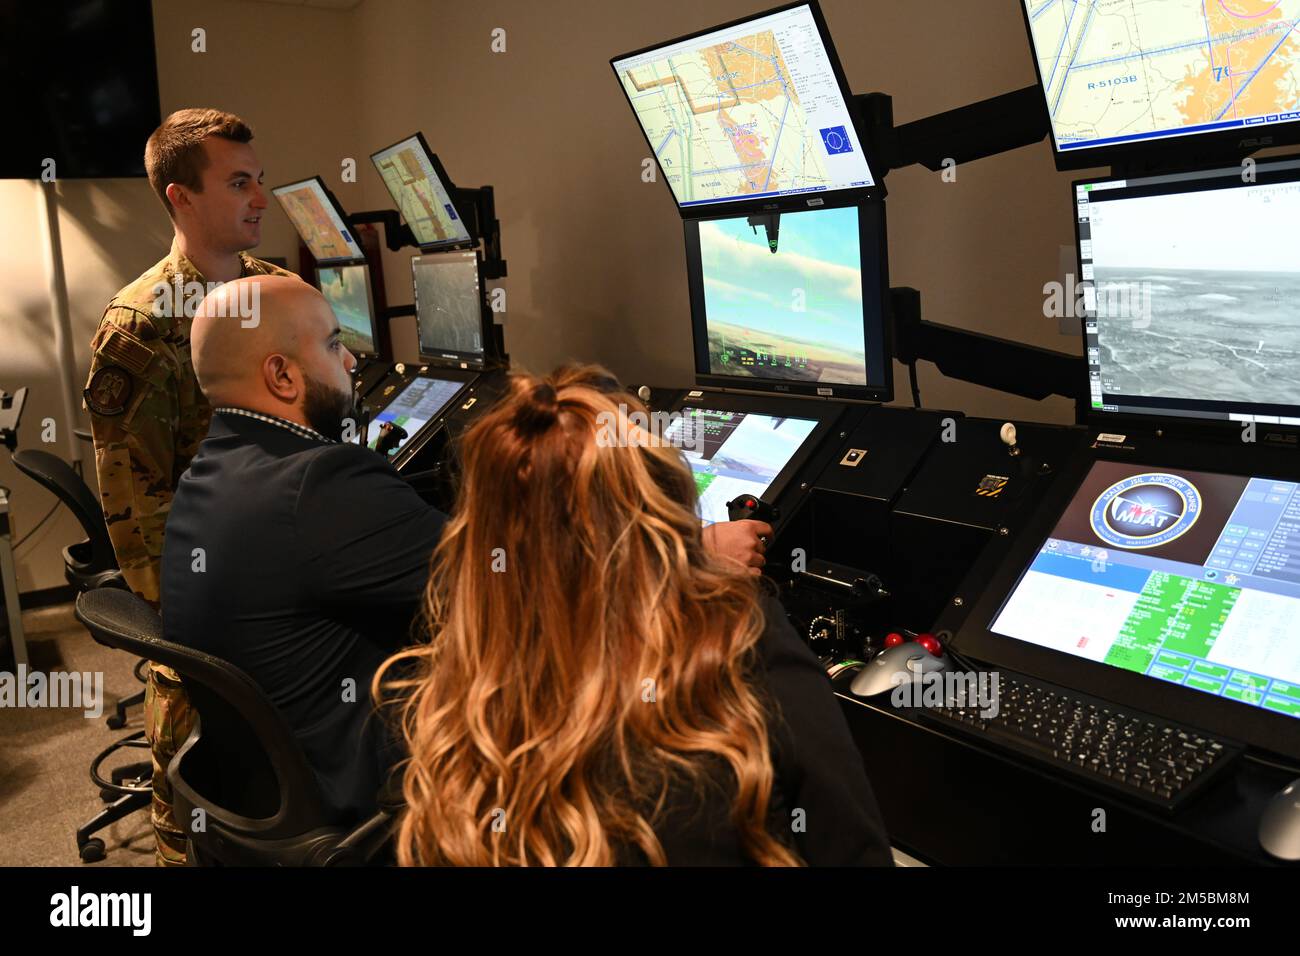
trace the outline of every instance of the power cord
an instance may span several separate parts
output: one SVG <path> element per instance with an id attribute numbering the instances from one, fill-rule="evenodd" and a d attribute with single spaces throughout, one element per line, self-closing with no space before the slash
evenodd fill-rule
<path id="1" fill-rule="evenodd" d="M 55 503 L 39 521 L 11 546 L 15 553 L 25 542 L 38 532 L 41 528 L 58 510 L 62 503 L 56 499 Z M 77 459 L 72 462 L 73 471 L 79 476 L 84 477 L 81 459 Z M 6 496 L 11 495 L 11 491 L 8 487 L 4 488 Z"/>
<path id="2" fill-rule="evenodd" d="M 34 526 L 17 541 L 12 545 L 15 552 L 50 519 L 59 508 L 61 503 L 57 501 L 35 526 Z M 7 494 L 9 489 L 5 489 Z"/>

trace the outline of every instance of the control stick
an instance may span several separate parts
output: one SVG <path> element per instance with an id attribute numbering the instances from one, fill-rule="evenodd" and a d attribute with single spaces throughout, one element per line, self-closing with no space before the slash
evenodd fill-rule
<path id="1" fill-rule="evenodd" d="M 752 495 L 742 495 L 727 503 L 728 516 L 730 521 L 754 519 L 773 525 L 780 515 L 779 509 Z"/>
<path id="2" fill-rule="evenodd" d="M 1002 442 L 1008 446 L 1008 453 L 1012 458 L 1020 455 L 1021 451 L 1016 443 L 1017 432 L 1016 427 L 1013 423 L 1007 422 L 1002 425 L 1000 431 L 1000 438 Z"/>
<path id="3" fill-rule="evenodd" d="M 392 422 L 384 422 L 381 426 L 376 442 L 375 450 L 386 457 L 400 446 L 408 437 L 406 430 Z"/>

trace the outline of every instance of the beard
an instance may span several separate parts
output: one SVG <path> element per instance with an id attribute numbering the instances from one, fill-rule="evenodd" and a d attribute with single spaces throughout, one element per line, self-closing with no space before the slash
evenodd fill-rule
<path id="1" fill-rule="evenodd" d="M 345 424 L 350 422 L 354 432 L 358 429 L 359 415 L 351 389 L 345 392 L 337 390 L 308 376 L 305 380 L 305 390 L 302 411 L 311 428 L 327 438 L 342 441 Z"/>

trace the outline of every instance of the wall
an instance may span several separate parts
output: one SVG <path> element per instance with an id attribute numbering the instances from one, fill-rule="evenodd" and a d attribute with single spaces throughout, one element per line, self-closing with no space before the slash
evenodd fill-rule
<path id="1" fill-rule="evenodd" d="M 363 140 L 377 149 L 420 127 L 458 184 L 494 184 L 509 270 L 507 344 L 513 358 L 539 370 L 570 358 L 598 358 L 630 382 L 689 384 L 692 372 L 682 227 L 666 184 L 641 182 L 641 162 L 649 151 L 607 61 L 618 54 L 755 12 L 755 0 L 659 0 L 652 4 L 609 3 L 604 0 L 556 0 L 546 3 L 488 0 L 470 4 L 391 0 L 365 0 L 353 13 L 358 56 L 367 91 L 359 121 Z M 1056 172 L 1046 143 L 959 169 L 955 183 L 914 167 L 889 178 L 891 282 L 921 288 L 928 319 L 1078 354 L 1081 344 L 1042 316 L 1043 284 L 1058 277 L 1061 246 L 1073 246 L 1070 176 Z M 899 123 L 1033 84 L 1032 60 L 1017 4 L 944 0 L 932 5 L 923 24 L 910 5 L 824 0 L 823 8 L 854 92 L 892 92 Z M 1062 399 L 1037 403 L 946 380 L 923 362 L 919 381 L 926 404 L 962 408 L 974 414 L 1071 421 L 1072 405 Z M 385 276 L 390 302 L 410 301 L 408 251 L 386 255 Z M 369 205 L 385 203 L 383 185 L 367 163 L 356 190 Z M 505 29 L 506 52 L 491 51 L 492 30 Z"/>
<path id="2" fill-rule="evenodd" d="M 242 114 L 253 128 L 269 186 L 319 172 L 350 212 L 391 206 L 368 153 L 421 128 L 458 185 L 494 185 L 508 262 L 506 342 L 516 363 L 541 371 L 570 358 L 602 361 L 630 383 L 688 385 L 692 375 L 682 227 L 666 185 L 641 181 L 641 161 L 649 152 L 607 61 L 614 55 L 754 12 L 761 0 L 657 0 L 652 4 L 581 0 L 365 0 L 343 11 L 241 0 L 155 0 L 155 28 L 163 114 L 186 105 L 213 105 Z M 1056 173 L 1046 143 L 958 169 L 954 184 L 916 168 L 889 177 L 891 283 L 921 288 L 928 319 L 1075 353 L 1079 344 L 1042 315 L 1042 284 L 1059 277 L 1060 248 L 1072 244 L 1070 175 Z M 823 7 L 854 92 L 890 91 L 900 123 L 1032 84 L 1033 67 L 1019 12 L 1013 2 L 934 0 L 921 21 L 912 5 L 825 0 Z M 143 179 L 58 183 L 77 368 L 71 371 L 78 391 L 84 383 L 88 343 L 107 299 L 166 252 L 171 227 Z M 33 183 L 0 181 L 0 388 L 32 387 L 22 445 L 38 445 L 41 418 L 62 416 L 52 319 L 40 249 L 41 196 Z M 1066 401 L 1028 402 L 946 379 L 923 363 L 920 378 L 925 404 L 1008 418 L 1067 421 L 1073 412 Z M 18 554 L 23 591 L 62 584 L 60 548 L 81 535 L 62 510 Z M 54 502 L 0 456 L 0 483 L 13 487 L 18 534 L 33 526 Z M 297 242 L 285 217 L 273 204 L 257 254 L 296 259 Z M 390 304 L 411 302 L 409 251 L 384 254 L 385 283 Z M 414 357 L 413 321 L 399 318 L 393 331 L 400 358 Z M 357 182 L 341 182 L 340 162 L 357 160 Z M 205 54 L 190 50 L 194 27 L 207 30 Z M 506 52 L 491 52 L 492 30 L 506 30 Z M 907 395 L 906 379 L 896 366 L 897 392 Z"/>
<path id="3" fill-rule="evenodd" d="M 313 168 L 320 151 L 351 152 L 360 92 L 339 67 L 350 62 L 350 15 L 336 11 L 233 0 L 154 0 L 154 21 L 162 115 L 185 106 L 212 105 L 238 113 L 251 125 L 268 186 L 286 182 Z M 70 303 L 76 368 L 71 370 L 78 401 L 89 364 L 89 342 L 111 295 L 166 254 L 172 238 L 167 214 L 144 179 L 58 181 L 59 223 Z M 41 447 L 41 419 L 53 416 L 57 428 L 88 427 L 88 419 L 79 408 L 76 422 L 65 423 L 41 235 L 44 207 L 38 183 L 0 180 L 0 290 L 0 387 L 12 392 L 25 384 L 31 389 L 19 447 Z M 67 509 L 60 509 L 18 552 L 19 589 L 24 592 L 63 585 L 61 548 L 83 536 Z M 12 489 L 16 535 L 24 535 L 50 510 L 56 500 L 11 466 L 6 454 L 0 451 L 0 483 Z M 296 265 L 297 242 L 291 227 L 276 206 L 268 214 L 258 255 L 287 257 Z M 192 51 L 191 30 L 206 29 L 206 53 Z M 86 470 L 93 489 L 93 454 L 85 454 Z M 50 450 L 69 458 L 62 442 Z"/>

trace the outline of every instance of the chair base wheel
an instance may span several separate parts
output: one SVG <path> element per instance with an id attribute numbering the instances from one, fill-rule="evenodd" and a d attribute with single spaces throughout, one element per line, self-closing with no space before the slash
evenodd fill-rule
<path id="1" fill-rule="evenodd" d="M 79 846 L 79 852 L 80 858 L 83 863 L 90 863 L 102 861 L 106 855 L 106 845 L 100 838 L 90 838 L 86 843 Z"/>

